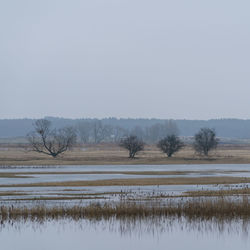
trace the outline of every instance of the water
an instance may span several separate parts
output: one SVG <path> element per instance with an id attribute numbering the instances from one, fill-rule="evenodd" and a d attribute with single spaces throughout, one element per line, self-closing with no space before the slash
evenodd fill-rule
<path id="1" fill-rule="evenodd" d="M 179 165 L 175 164 L 173 165 L 81 165 L 69 165 L 47 166 L 38 166 L 40 165 L 34 166 L 0 166 L 0 172 L 24 172 L 29 171 L 36 172 L 34 171 L 40 172 L 41 170 L 57 172 L 64 171 L 215 171 L 213 170 L 222 171 L 250 171 L 250 164 L 193 164 L 183 165 L 185 164 Z"/>
<path id="2" fill-rule="evenodd" d="M 250 238 L 248 234 L 250 227 L 248 222 L 240 220 L 236 221 L 189 221 L 182 218 L 180 219 L 164 219 L 126 220 L 119 220 L 113 219 L 109 220 L 91 221 L 86 220 L 74 221 L 68 219 L 56 221 L 46 221 L 41 223 L 28 221 L 3 224 L 0 228 L 0 235 L 1 249 L 8 250 L 66 250 L 70 249 L 75 250 L 80 250 L 84 249 L 89 250 L 139 250 L 137 249 L 150 250 L 154 249 L 161 250 L 165 249 L 178 250 L 201 250 L 199 249 L 208 250 L 214 249 L 225 250 L 242 250 L 249 249 L 250 245 Z"/>
<path id="3" fill-rule="evenodd" d="M 148 178 L 159 178 L 183 177 L 187 178 L 192 177 L 217 177 L 221 176 L 240 177 L 250 177 L 250 164 L 226 164 L 222 165 L 210 164 L 204 165 L 126 165 L 72 166 L 4 166 L 0 167 L 0 174 L 12 173 L 16 173 L 18 178 L 0 178 L 0 185 L 26 184 L 33 183 L 59 182 L 76 181 L 115 179 Z M 28 204 L 30 199 L 34 199 L 47 198 L 46 204 L 65 203 L 65 200 L 59 201 L 58 197 L 72 197 L 73 199 L 66 204 L 77 205 L 79 202 L 87 204 L 92 201 L 96 197 L 100 201 L 115 201 L 120 199 L 120 194 L 107 194 L 112 192 L 119 193 L 119 192 L 128 193 L 129 198 L 143 198 L 149 196 L 154 196 L 167 195 L 172 196 L 185 194 L 186 191 L 211 190 L 217 190 L 248 187 L 248 183 L 243 184 L 223 185 L 159 185 L 149 186 L 112 186 L 72 187 L 19 187 L 0 187 L 0 204 L 12 204 L 17 202 Z M 149 175 L 143 174 L 143 171 L 167 171 L 173 171 L 190 171 L 182 174 L 160 175 L 153 174 Z M 9 195 L 1 195 L 4 192 L 13 192 Z M 133 174 L 134 171 L 141 172 L 141 174 Z M 48 200 L 52 198 L 58 199 L 56 201 Z M 131 174 L 124 174 L 127 170 Z M 28 176 L 31 178 L 24 178 L 21 176 Z M 115 173 L 110 173 L 110 171 L 115 171 Z M 76 196 L 80 197 L 77 201 Z M 52 174 L 48 173 L 55 172 Z M 64 172 L 64 174 L 59 173 Z"/>
<path id="4" fill-rule="evenodd" d="M 15 174 L 19 178 L 5 177 L 0 177 L 0 184 L 3 185 L 26 184 L 33 183 L 57 182 L 76 181 L 91 181 L 96 180 L 119 179 L 146 178 L 157 178 L 162 177 L 166 178 L 181 177 L 217 177 L 221 176 L 240 177 L 250 177 L 250 164 L 231 164 L 233 165 L 223 164 L 219 165 L 213 164 L 207 164 L 205 165 L 128 165 L 119 165 L 77 166 L 4 166 L 0 167 L 0 173 L 10 173 Z M 162 175 L 152 174 L 150 175 L 142 173 L 147 171 L 154 172 L 175 172 L 182 171 L 182 174 L 177 173 Z M 133 174 L 133 172 L 137 172 L 137 174 Z M 53 175 L 48 173 L 53 172 Z M 59 173 L 64 171 L 64 174 Z M 102 172 L 104 173 L 97 173 Z"/>
<path id="5" fill-rule="evenodd" d="M 90 221 L 84 220 L 73 221 L 69 219 L 47 220 L 41 222 L 31 221 L 0 222 L 0 249 L 7 250 L 79 250 L 85 249 L 90 250 L 163 250 L 169 249 L 174 250 L 209 250 L 213 249 L 226 250 L 241 250 L 250 249 L 250 222 L 242 219 L 227 221 L 216 221 L 215 219 L 207 221 L 190 221 L 184 218 L 150 218 L 142 220 L 119 220 L 114 218 L 109 220 Z M 0 178 L 0 184 L 28 183 L 33 182 L 62 181 L 128 178 L 136 178 L 157 177 L 154 175 L 127 175 L 120 173 L 112 174 L 108 173 L 104 174 L 74 174 L 70 172 L 87 171 L 176 171 L 198 171 L 194 173 L 186 174 L 185 177 L 217 176 L 250 176 L 250 165 L 184 165 L 152 166 L 139 165 L 135 166 L 58 166 L 44 167 L 38 166 L 28 167 L 0 167 L 0 173 L 13 172 L 24 173 L 35 172 L 28 178 Z M 86 195 L 91 194 L 96 198 L 104 195 L 104 202 L 120 201 L 120 194 L 102 195 L 103 192 L 120 192 L 127 193 L 128 197 L 135 198 L 143 198 L 153 194 L 157 196 L 161 194 L 170 195 L 179 195 L 186 191 L 199 190 L 214 190 L 247 187 L 248 184 L 235 184 L 233 185 L 183 185 L 127 186 L 116 186 L 66 187 L 1 187 L 0 192 L 23 192 L 23 195 L 0 196 L 0 205 L 5 204 L 24 205 L 31 206 L 37 203 L 26 199 L 36 197 L 55 197 L 72 194 Z M 78 204 L 80 200 L 37 202 L 51 206 L 60 204 L 65 206 Z M 42 172 L 69 172 L 65 174 L 38 174 Z M 81 205 L 87 204 L 91 201 L 97 200 L 81 200 Z M 19 198 L 25 199 L 22 201 L 11 201 Z M 173 177 L 172 175 L 167 175 L 163 178 Z M 231 173 L 223 171 L 236 171 Z M 174 177 L 182 177 L 179 174 Z"/>

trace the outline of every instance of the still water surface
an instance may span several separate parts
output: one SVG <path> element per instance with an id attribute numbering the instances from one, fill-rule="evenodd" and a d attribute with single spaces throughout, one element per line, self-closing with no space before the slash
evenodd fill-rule
<path id="1" fill-rule="evenodd" d="M 204 177 L 250 177 L 250 164 L 226 164 L 222 165 L 210 164 L 203 165 L 120 165 L 72 166 L 0 166 L 0 201 L 0 205 L 31 205 L 31 199 L 42 199 L 46 200 L 46 205 L 65 204 L 69 205 L 88 204 L 95 200 L 103 202 L 119 201 L 121 191 L 128 198 L 135 199 L 144 198 L 150 196 L 176 196 L 184 194 L 188 191 L 211 190 L 225 190 L 233 188 L 248 188 L 250 183 L 226 185 L 170 185 L 138 186 L 97 186 L 75 187 L 68 186 L 62 187 L 49 187 L 44 186 L 30 187 L 3 186 L 6 185 L 57 182 L 80 181 L 87 181 L 111 179 L 153 178 L 169 178 L 174 177 L 178 178 L 183 177 L 187 178 L 191 177 L 195 178 Z M 15 178 L 12 176 L 5 176 L 6 173 L 12 174 L 16 174 Z M 157 172 L 165 171 L 166 173 L 162 175 L 157 175 Z M 150 171 L 150 174 L 145 175 L 144 171 Z M 61 199 L 62 197 L 67 197 L 67 200 Z M 178 173 L 178 171 L 183 171 L 183 173 Z M 173 172 L 170 174 L 165 174 L 168 172 Z M 9 195 L 5 194 L 9 192 Z"/>
<path id="2" fill-rule="evenodd" d="M 1 225 L 0 230 L 0 235 L 1 249 L 8 250 L 64 250 L 68 249 L 77 250 L 99 250 L 103 249 L 112 250 L 136 250 L 141 249 L 150 250 L 154 249 L 161 250 L 171 249 L 172 250 L 182 249 L 189 250 L 209 250 L 213 249 L 224 250 L 244 250 L 250 248 L 250 238 L 248 234 L 250 227 L 250 223 L 241 220 L 228 222 L 205 221 L 199 221 L 191 222 L 183 219 L 170 219 L 134 221 L 122 221 L 113 219 L 108 221 L 102 220 L 93 222 L 88 220 L 74 221 L 67 220 L 51 221 L 46 221 L 42 223 L 34 222 L 15 222 Z"/>

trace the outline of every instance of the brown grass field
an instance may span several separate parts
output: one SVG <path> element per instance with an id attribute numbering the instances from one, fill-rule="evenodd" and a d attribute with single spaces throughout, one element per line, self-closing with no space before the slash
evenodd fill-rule
<path id="1" fill-rule="evenodd" d="M 139 153 L 135 159 L 129 159 L 127 151 L 115 145 L 109 144 L 93 146 L 92 145 L 74 148 L 72 151 L 69 151 L 59 156 L 55 159 L 49 156 L 27 150 L 24 146 L 8 145 L 2 144 L 0 147 L 0 166 L 17 165 L 120 165 L 155 164 L 159 165 L 172 164 L 243 164 L 250 163 L 250 146 L 244 145 L 220 145 L 217 150 L 212 152 L 210 156 L 205 158 L 195 154 L 193 149 L 189 146 L 186 147 L 171 158 L 168 158 L 154 146 L 146 146 L 145 150 Z"/>

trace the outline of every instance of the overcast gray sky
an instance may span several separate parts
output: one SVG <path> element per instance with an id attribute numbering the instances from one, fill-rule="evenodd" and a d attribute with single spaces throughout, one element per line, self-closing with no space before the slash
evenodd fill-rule
<path id="1" fill-rule="evenodd" d="M 121 0 L 9 0 L 0 2 L 0 118 L 18 118 L 27 117 L 36 118 L 45 116 L 82 117 L 125 117 L 205 119 L 225 117 L 242 118 L 250 118 L 250 0 L 242 0 Z"/>

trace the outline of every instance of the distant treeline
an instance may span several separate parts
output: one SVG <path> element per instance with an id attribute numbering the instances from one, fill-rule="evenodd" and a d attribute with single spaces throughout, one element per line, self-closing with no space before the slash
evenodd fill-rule
<path id="1" fill-rule="evenodd" d="M 121 137 L 130 134 L 134 134 L 144 139 L 145 141 L 154 142 L 163 136 L 170 133 L 175 133 L 181 136 L 189 137 L 194 135 L 200 128 L 205 127 L 215 129 L 217 136 L 226 138 L 239 139 L 250 139 L 250 120 L 232 119 L 193 120 L 174 120 L 152 119 L 127 119 L 107 118 L 99 120 L 97 119 L 70 119 L 50 117 L 44 117 L 51 121 L 54 127 L 59 128 L 67 126 L 72 126 L 77 129 L 79 138 L 83 141 L 86 140 L 91 142 L 112 141 L 116 141 Z M 0 122 L 0 138 L 22 137 L 33 130 L 34 119 L 2 119 Z"/>

